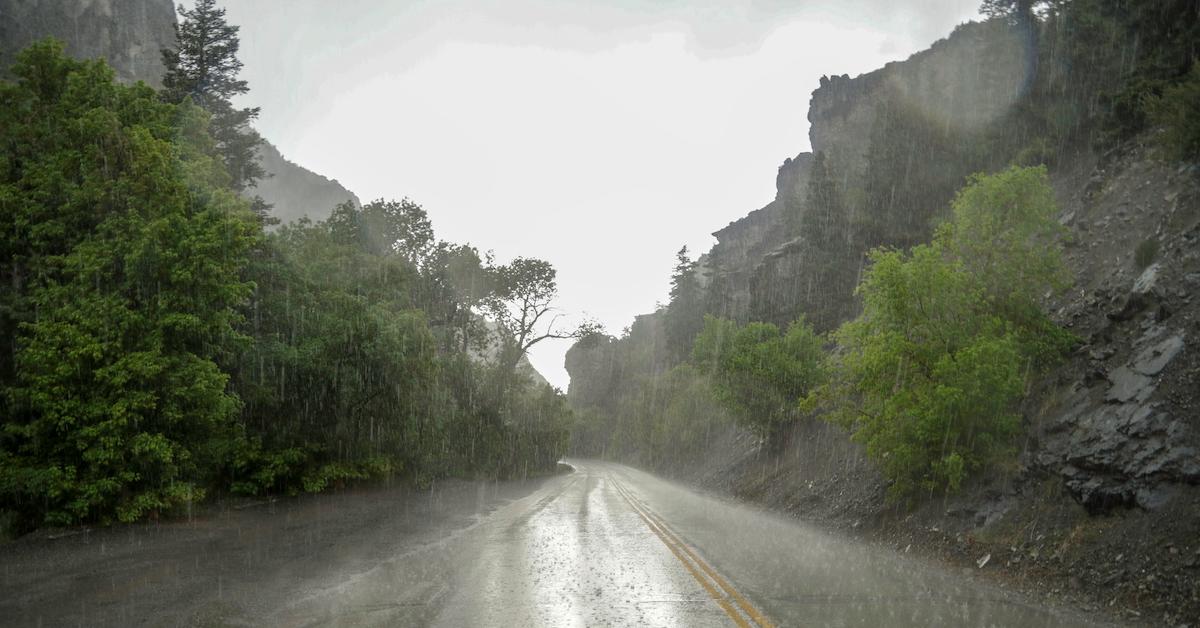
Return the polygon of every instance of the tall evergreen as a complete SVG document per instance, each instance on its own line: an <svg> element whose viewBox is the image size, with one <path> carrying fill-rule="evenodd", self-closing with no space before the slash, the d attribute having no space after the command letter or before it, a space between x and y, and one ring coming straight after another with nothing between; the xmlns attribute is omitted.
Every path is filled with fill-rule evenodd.
<svg viewBox="0 0 1200 628"><path fill-rule="evenodd" d="M249 92L247 82L237 78L243 66L237 55L239 50L238 27L227 23L225 19L225 9L216 7L216 0L197 0L194 9L178 8L181 20L176 26L176 48L162 50L166 73L163 80L163 96L170 102L179 103L188 97L211 114L210 133L216 142L217 148L231 176L234 189L240 192L253 185L266 174L258 160L256 149L264 140L249 125L259 115L259 108L236 108L231 101L232 97ZM256 201L256 211L265 211L266 205Z"/></svg>
<svg viewBox="0 0 1200 628"><path fill-rule="evenodd" d="M666 311L666 328L668 347L674 359L681 361L687 358L691 350L693 340L703 326L704 307L702 290L696 275L697 262L690 259L688 250L685 245L676 253L676 264L672 275L669 304Z"/></svg>

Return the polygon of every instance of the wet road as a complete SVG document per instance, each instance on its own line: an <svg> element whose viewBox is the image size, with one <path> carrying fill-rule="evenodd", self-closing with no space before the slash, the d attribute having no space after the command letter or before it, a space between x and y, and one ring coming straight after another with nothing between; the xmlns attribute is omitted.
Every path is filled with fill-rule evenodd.
<svg viewBox="0 0 1200 628"><path fill-rule="evenodd" d="M553 480L534 493L493 512L470 529L433 549L393 559L339 586L291 606L277 617L284 624L485 626L1082 626L1080 619L1024 605L1004 592L987 589L967 578L835 538L783 518L704 495L625 466L591 461L572 461L577 472Z"/></svg>
<svg viewBox="0 0 1200 628"><path fill-rule="evenodd" d="M129 526L23 539L0 547L0 626L539 626L1085 626L1079 616L1037 609L1002 591L984 587L965 574L935 569L904 556L833 537L785 518L697 492L623 465L573 460L576 472L528 482L447 482L430 492L383 488L313 496L242 509L225 509L183 522Z"/></svg>

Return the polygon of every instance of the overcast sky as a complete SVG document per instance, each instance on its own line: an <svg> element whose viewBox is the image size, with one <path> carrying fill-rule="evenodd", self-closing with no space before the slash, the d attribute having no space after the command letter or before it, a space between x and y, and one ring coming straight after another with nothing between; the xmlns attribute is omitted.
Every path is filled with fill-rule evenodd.
<svg viewBox="0 0 1200 628"><path fill-rule="evenodd" d="M614 334L666 298L674 254L683 244L700 254L715 242L710 233L772 200L777 165L808 147L807 103L822 74L859 75L924 48L976 14L979 0L849 0L684 2L676 0L530 0L395 2L370 0L225 0L229 22L241 26L243 74L252 89L243 104L262 107L258 129L292 161L339 181L365 200L409 197L426 207L439 237L493 251L501 261L524 255L547 259L558 269L562 309L576 319L586 313L600 320ZM539 344L531 361L551 382L565 390L569 379L561 364L569 342Z"/></svg>

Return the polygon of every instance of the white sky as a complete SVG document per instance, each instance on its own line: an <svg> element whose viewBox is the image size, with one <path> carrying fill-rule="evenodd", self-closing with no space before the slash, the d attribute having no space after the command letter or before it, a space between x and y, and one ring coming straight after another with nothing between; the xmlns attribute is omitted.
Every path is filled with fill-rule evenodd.
<svg viewBox="0 0 1200 628"><path fill-rule="evenodd" d="M383 2L374 0L224 0L229 22L241 26L243 73L252 90L242 102L263 108L258 127L290 160L339 181L365 201L408 196L425 207L440 238L493 250L501 261L520 255L545 258L558 269L562 309L577 320L584 312L600 320L614 334L666 298L674 254L684 243L698 255L712 245L711 233L773 199L776 168L787 157L809 149L807 111L810 94L823 74L861 74L924 48L976 14L979 0L852 0L683 2L678 0L532 0ZM547 342L536 347L531 362L554 384L566 389L569 379L561 364L569 342Z"/></svg>

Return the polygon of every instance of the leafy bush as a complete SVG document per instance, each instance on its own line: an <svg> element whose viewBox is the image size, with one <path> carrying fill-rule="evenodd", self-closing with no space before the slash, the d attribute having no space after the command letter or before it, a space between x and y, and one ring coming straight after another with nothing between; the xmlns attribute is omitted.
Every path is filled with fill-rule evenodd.
<svg viewBox="0 0 1200 628"><path fill-rule="evenodd" d="M783 335L774 324L754 322L740 326L735 322L706 315L705 326L695 341L693 360L701 370L711 375L716 398L731 412L737 422L769 441L779 436L779 428L796 418L798 402L824 379L822 342L803 318L794 321Z"/></svg>
<svg viewBox="0 0 1200 628"><path fill-rule="evenodd" d="M873 250L870 267L858 289L864 300L864 313L835 332L842 350L836 362L836 376L820 395L831 411L828 418L850 428L891 481L890 496L894 499L909 499L921 491L956 490L972 472L1010 458L1020 422L1015 409L1032 366L1047 362L1068 347L1072 338L1049 322L1036 305L1040 294L1062 284L1059 254L1052 242L1059 228L1054 220L1055 208L1044 168L1014 168L993 176L975 176L954 201L954 220L940 228L932 244L916 246L908 253L891 250Z"/></svg>

